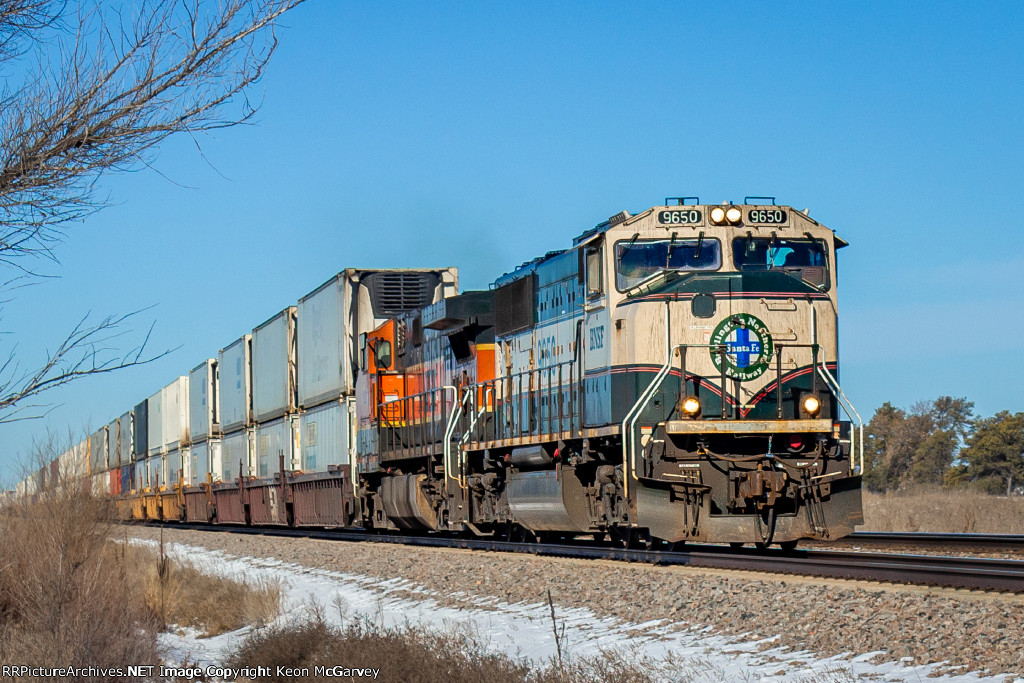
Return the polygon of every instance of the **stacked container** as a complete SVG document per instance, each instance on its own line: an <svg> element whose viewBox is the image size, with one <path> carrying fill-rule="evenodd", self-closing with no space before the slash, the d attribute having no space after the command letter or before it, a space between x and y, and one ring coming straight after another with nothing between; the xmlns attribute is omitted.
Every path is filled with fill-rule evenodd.
<svg viewBox="0 0 1024 683"><path fill-rule="evenodd" d="M134 432L134 413L130 411L123 414L118 420L119 428L118 465L122 467L129 465L134 459L133 457L135 445Z"/></svg>
<svg viewBox="0 0 1024 683"><path fill-rule="evenodd" d="M359 338L400 313L433 303L458 292L457 269L433 270L393 270L379 271L347 269L299 300L297 313L298 359L298 404L301 411L301 426L297 441L301 451L298 465L304 472L322 472L349 465L354 458L356 425L354 393L359 351Z"/></svg>
<svg viewBox="0 0 1024 683"><path fill-rule="evenodd" d="M220 436L219 360L211 357L191 370L189 376L189 407L190 445L187 456L183 453L183 465L187 465L188 475L185 481L191 485L201 484L207 481L208 474L219 479L221 468L219 457L221 447ZM211 452L216 454L216 469L211 458Z"/></svg>
<svg viewBox="0 0 1024 683"><path fill-rule="evenodd" d="M262 478L273 477L280 469L281 456L286 470L296 469L293 432L299 427L295 413L297 406L297 364L296 316L297 308L293 306L285 309L256 328L252 335L252 411L256 424L255 449L252 474Z"/></svg>
<svg viewBox="0 0 1024 683"><path fill-rule="evenodd" d="M221 451L221 466L217 469L215 460L211 457L211 470L216 480L231 481L241 476L249 476L251 471L250 430L252 425L251 356L252 334L247 334L218 352L218 359L220 427L223 433ZM214 450L211 444L210 453Z"/></svg>
<svg viewBox="0 0 1024 683"><path fill-rule="evenodd" d="M96 475L107 471L107 427L104 426L91 435L88 442L89 456L89 471L91 475Z"/></svg>

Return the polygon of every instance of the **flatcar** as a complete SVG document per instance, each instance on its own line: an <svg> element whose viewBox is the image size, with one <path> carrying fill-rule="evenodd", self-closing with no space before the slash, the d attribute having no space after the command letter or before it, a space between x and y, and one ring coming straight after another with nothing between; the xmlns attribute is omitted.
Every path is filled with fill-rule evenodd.
<svg viewBox="0 0 1024 683"><path fill-rule="evenodd" d="M185 430L173 443L164 418L164 446L150 447L149 466L128 457L147 449L124 444L112 465L146 471L148 480L122 472L117 494L126 516L226 523L351 527L545 540L584 537L632 546L694 542L795 546L801 538L841 538L861 523L862 432L840 413L859 419L839 385L837 251L848 244L806 213L764 198L748 198L741 204L704 204L684 197L637 213L621 212L579 235L563 250L551 252L497 278L488 290L457 293L456 269L401 271L346 271L228 348L203 369L203 402L197 402L199 383L193 378L192 399L174 403L204 410L202 461L186 455L200 443ZM235 406L234 456L225 456L213 398ZM270 372L242 369L261 358L273 365ZM339 412L329 429L319 416L326 407ZM267 335L280 318L280 343ZM139 420L121 417L117 433ZM163 452L161 464L153 470L152 453ZM90 472L102 460L89 451Z"/></svg>

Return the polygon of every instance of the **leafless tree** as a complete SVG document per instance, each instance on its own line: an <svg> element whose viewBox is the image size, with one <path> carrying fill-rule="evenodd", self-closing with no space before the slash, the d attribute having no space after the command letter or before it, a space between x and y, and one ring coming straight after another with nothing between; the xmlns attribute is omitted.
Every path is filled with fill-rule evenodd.
<svg viewBox="0 0 1024 683"><path fill-rule="evenodd" d="M39 262L57 262L55 247L68 238L69 227L103 207L107 199L97 195L97 181L108 173L146 168L156 145L173 134L189 134L198 144L201 133L250 121L256 109L247 94L261 76L277 44L274 29L282 14L304 0L138 0L117 8L99 0L0 0L0 72L22 76L14 87L10 76L0 92L0 265L10 271L9 287L40 277ZM99 320L82 319L37 370L21 370L14 350L0 366L0 422L37 415L39 393L86 375L111 371L153 360L145 351L145 340L126 354L119 354L110 341L124 332L127 315Z"/></svg>

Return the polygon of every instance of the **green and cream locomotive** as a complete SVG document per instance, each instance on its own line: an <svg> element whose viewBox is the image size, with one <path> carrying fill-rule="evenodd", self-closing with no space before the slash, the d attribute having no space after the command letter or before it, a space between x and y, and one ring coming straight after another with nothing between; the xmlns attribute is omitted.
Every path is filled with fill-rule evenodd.
<svg viewBox="0 0 1024 683"><path fill-rule="evenodd" d="M541 538L592 534L627 544L689 541L795 545L802 538L834 538L850 533L862 519L860 491L861 435L840 417L840 407L857 416L838 384L836 251L847 243L805 213L774 204L704 205L679 198L636 214L623 212L576 238L570 248L543 256L496 280L491 290L454 296L394 321L364 344L387 343L389 367L373 369L377 401L359 426L374 430L373 447L359 465L366 525L474 531L483 535L527 532ZM392 344L403 348L391 364Z"/></svg>

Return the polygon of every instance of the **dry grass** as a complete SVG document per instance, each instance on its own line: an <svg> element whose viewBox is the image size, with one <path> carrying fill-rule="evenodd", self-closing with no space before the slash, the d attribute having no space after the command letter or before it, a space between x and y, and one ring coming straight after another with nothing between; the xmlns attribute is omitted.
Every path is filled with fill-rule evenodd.
<svg viewBox="0 0 1024 683"><path fill-rule="evenodd" d="M554 661L538 666L489 651L479 639L465 632L435 632L413 627L399 629L378 627L366 621L351 623L344 628L332 627L326 623L321 612L315 610L314 617L303 623L265 628L252 633L224 664L230 667L268 667L271 673L259 681L289 681L294 677L276 675L278 666L298 669L307 668L310 674L301 680L330 680L316 672L316 666L332 667L341 664L347 667L379 669L378 680L412 683L519 683L526 680L535 683L587 683L593 681L612 683L646 683L658 680L715 680L707 664L699 662L653 661L627 653L607 652L588 660L568 657L561 667Z"/></svg>
<svg viewBox="0 0 1024 683"><path fill-rule="evenodd" d="M0 656L0 663L47 667L62 666L107 668L159 663L155 634L170 624L197 627L210 636L252 624L260 625L274 618L280 610L282 587L273 582L254 582L206 575L186 561L170 560L162 551L110 540L124 533L111 525L115 512L107 502L95 498L77 487L67 486L48 493L35 505L10 505L0 511Z"/></svg>
<svg viewBox="0 0 1024 683"><path fill-rule="evenodd" d="M131 570L110 551L109 530L110 506L73 487L54 492L30 509L18 506L6 507L0 521L0 626L0 661L34 666L66 666L121 667L126 663L153 664L158 661L152 615L131 588Z"/></svg>
<svg viewBox="0 0 1024 683"><path fill-rule="evenodd" d="M878 494L865 491L863 496L865 524L858 529L869 531L932 532L960 533L961 532L1024 534L1024 497L1018 496L1008 498L964 489L916 488L910 490Z"/></svg>
<svg viewBox="0 0 1024 683"><path fill-rule="evenodd" d="M204 573L186 560L169 558L159 549L141 546L124 546L119 543L119 550L134 569L132 573L139 585L145 604L155 619L166 627L173 625L192 627L200 630L208 637L235 630L248 625L262 626L275 618L281 611L283 588L279 581L270 579L246 580Z"/></svg>

